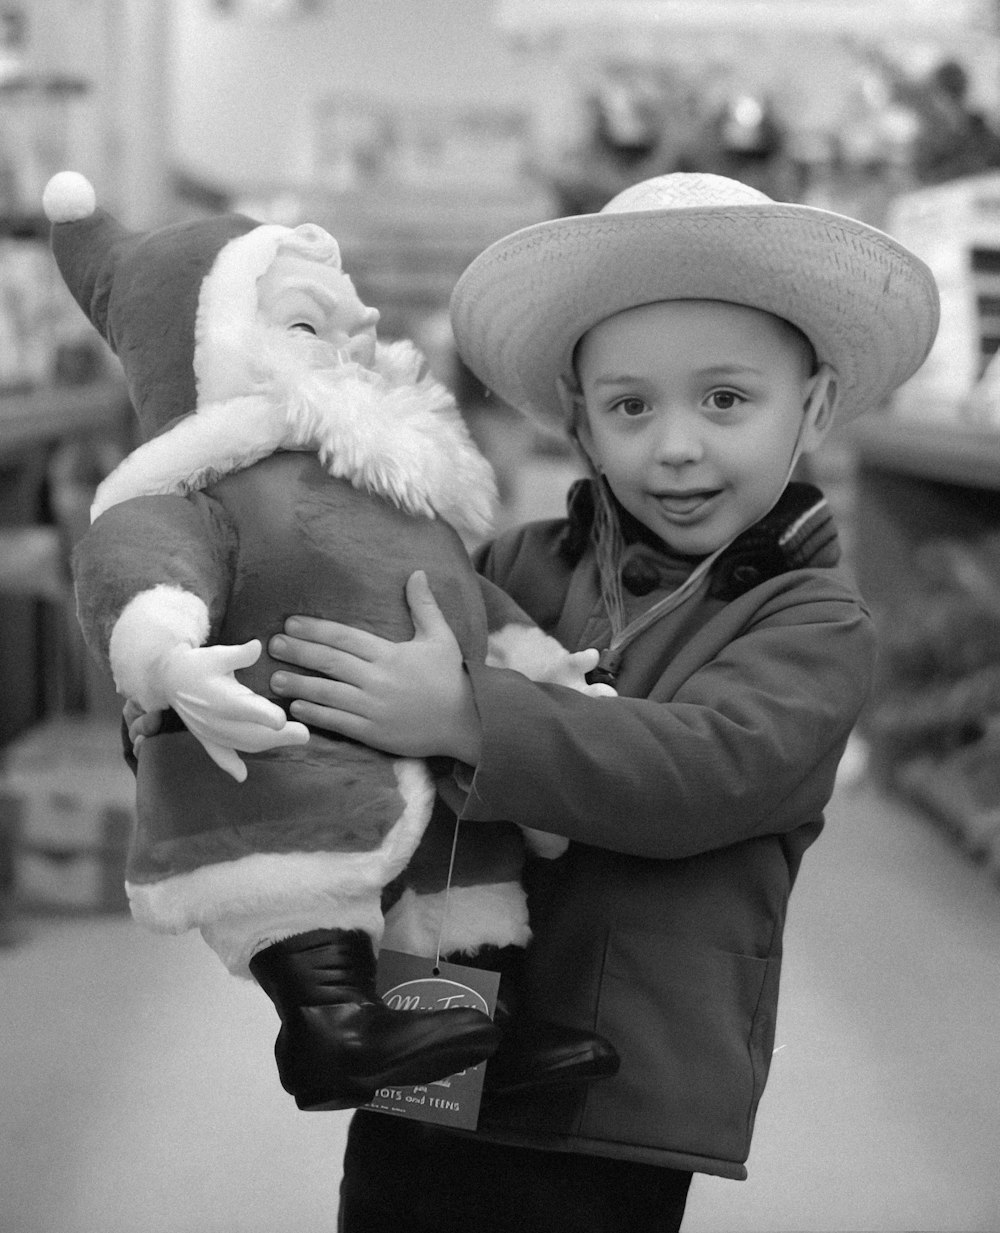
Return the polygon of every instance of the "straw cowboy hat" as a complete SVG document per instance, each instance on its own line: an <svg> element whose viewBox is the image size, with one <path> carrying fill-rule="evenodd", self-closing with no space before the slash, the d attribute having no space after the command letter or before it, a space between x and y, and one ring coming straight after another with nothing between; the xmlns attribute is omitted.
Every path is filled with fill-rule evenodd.
<svg viewBox="0 0 1000 1233"><path fill-rule="evenodd" d="M471 263L456 285L450 306L457 347L464 361L492 392L551 429L565 422L556 380L570 369L574 345L589 328L617 312L660 300L697 299L726 301L763 310L795 324L811 342L819 360L830 364L839 376L838 416L845 420L876 407L920 367L933 342L939 319L939 297L932 273L922 261L889 236L857 220L813 207L779 203L737 181L709 174L675 173L644 181L621 192L597 213L561 218L526 227L493 244Z"/></svg>

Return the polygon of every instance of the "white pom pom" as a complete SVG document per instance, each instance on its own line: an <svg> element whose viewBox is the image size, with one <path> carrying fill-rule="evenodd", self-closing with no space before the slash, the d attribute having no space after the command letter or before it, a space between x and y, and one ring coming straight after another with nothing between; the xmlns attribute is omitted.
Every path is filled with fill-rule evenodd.
<svg viewBox="0 0 1000 1233"><path fill-rule="evenodd" d="M43 209L48 219L54 223L71 222L86 218L93 214L96 207L96 194L90 182L80 173L69 171L64 171L52 176L44 190L42 200Z"/></svg>

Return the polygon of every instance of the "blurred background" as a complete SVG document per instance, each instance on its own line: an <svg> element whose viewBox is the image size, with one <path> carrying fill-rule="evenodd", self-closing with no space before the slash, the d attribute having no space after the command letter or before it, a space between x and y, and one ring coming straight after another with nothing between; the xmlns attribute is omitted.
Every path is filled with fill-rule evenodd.
<svg viewBox="0 0 1000 1233"><path fill-rule="evenodd" d="M336 235L361 294L383 311L383 337L413 337L451 388L500 481L498 526L559 514L578 465L562 443L530 428L463 369L449 336L447 297L462 268L493 239L537 220L596 209L626 184L669 170L707 170L741 178L773 196L851 213L894 234L928 260L942 288L942 330L927 365L889 404L829 438L806 472L831 498L857 579L881 626L882 654L871 702L845 758L824 837L807 858L792 904L776 1055L745 1183L696 1178L686 1230L988 1230L1000 1227L1000 1043L1000 402L1000 3L988 0L284 0L1 0L0 9L0 1226L4 1233L241 1233L333 1229L346 1114L300 1115L277 1085L270 1053L277 1022L260 990L231 979L199 939L151 937L128 918L122 887L123 854L132 818L132 781L119 755L119 698L87 658L76 632L67 556L88 522L94 487L134 443L132 416L116 365L63 288L48 253L40 190L57 169L84 171L109 209L137 229L234 208L268 221L319 221Z"/></svg>

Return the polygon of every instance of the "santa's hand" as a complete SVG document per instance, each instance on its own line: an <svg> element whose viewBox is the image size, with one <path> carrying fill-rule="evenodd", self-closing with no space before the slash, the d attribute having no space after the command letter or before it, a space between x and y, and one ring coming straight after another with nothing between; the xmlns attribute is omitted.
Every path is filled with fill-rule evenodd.
<svg viewBox="0 0 1000 1233"><path fill-rule="evenodd" d="M606 684L588 684L586 677L598 664L601 652L592 648L570 653L555 639L536 627L516 624L510 624L489 635L488 665L516 670L536 683L560 685L594 697L617 697L617 690Z"/></svg>
<svg viewBox="0 0 1000 1233"><path fill-rule="evenodd" d="M192 647L187 645L173 647L162 656L158 665L158 682L167 704L174 709L192 735L196 737L216 764L239 782L246 780L247 768L235 751L258 752L277 747L306 744L310 733L304 724L288 720L281 708L237 681L234 672L254 664L262 653L259 639L239 646Z"/></svg>
<svg viewBox="0 0 1000 1233"><path fill-rule="evenodd" d="M617 690L605 683L587 683L586 678L587 674L597 667L601 653L593 647L568 654L566 669L570 679L562 682L590 696L597 697L618 697Z"/></svg>

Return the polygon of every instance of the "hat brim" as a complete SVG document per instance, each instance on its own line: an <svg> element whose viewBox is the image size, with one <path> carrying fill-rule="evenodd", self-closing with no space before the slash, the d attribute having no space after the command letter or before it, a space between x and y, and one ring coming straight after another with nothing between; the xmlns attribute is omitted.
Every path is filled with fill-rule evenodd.
<svg viewBox="0 0 1000 1233"><path fill-rule="evenodd" d="M933 276L926 264L886 234L859 221L813 207L774 203L583 214L531 225L493 244L473 261L457 282L450 305L457 348L464 362L498 397L552 429L564 422L556 380L569 370L573 348L586 330L619 311L666 299L720 300L757 308L792 322L811 340L820 361L830 363L839 377L838 419L848 419L878 406L919 368L933 343L939 319L939 296Z"/></svg>

